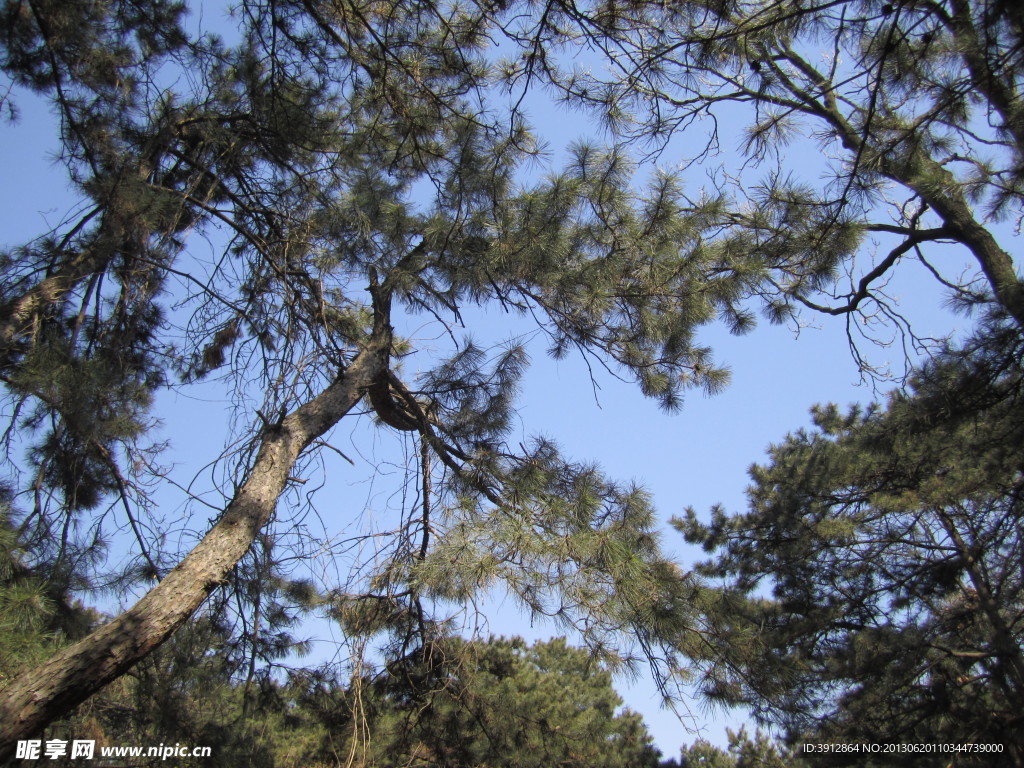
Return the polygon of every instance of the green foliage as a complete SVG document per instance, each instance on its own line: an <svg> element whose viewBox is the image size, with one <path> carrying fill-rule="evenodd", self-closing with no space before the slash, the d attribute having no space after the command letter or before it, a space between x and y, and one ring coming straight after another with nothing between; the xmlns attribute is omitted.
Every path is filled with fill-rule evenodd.
<svg viewBox="0 0 1024 768"><path fill-rule="evenodd" d="M727 312L743 289L727 275L705 284L702 234L715 224L715 201L692 204L672 174L659 175L643 192L634 188L635 165L623 150L580 145L564 170L538 180L524 170L541 152L523 119L496 106L494 73L484 53L495 24L488 9L401 3L243 2L236 45L208 33L189 34L183 4L118 1L81 7L57 3L11 0L3 3L0 66L10 80L48 101L60 119L61 162L79 206L52 230L4 253L0 302L0 378L8 427L0 437L21 497L32 499L24 534L54 568L75 573L78 589L95 582L127 589L163 579L207 526L205 516L183 521L184 538L171 536L154 494L185 486L156 462L157 393L166 388L217 387L234 405L212 475L226 506L246 482L259 480L258 459L285 416L344 382L356 360L372 356L376 381L358 385L381 430L408 433L411 461L396 490L402 508L374 534L375 550L362 559L351 517L338 523L350 538L321 547L306 524L315 494L282 505L245 557L222 558L221 572L196 593L214 592L209 618L231 638L225 663L244 671L248 687L267 684L271 664L301 646L290 630L300 613L324 606L340 621L358 655L379 640L388 651L436 642L450 632L449 617L487 590L503 587L532 612L556 617L611 663L647 657L677 666L660 637L687 621L686 585L658 548L650 500L640 489L608 479L595 465L565 459L552 441L513 434L515 397L529 358L516 340L495 356L454 334L465 309L495 305L532 319L556 357L575 351L637 382L641 390L671 409L690 385L713 389L725 380L695 339L695 330ZM347 407L302 440L305 451L285 481L296 489L331 444L319 438L349 412ZM335 583L300 588L302 562L325 549L341 563ZM423 314L454 347L440 354L393 330L421 324ZM103 561L105 531L125 531L135 547L127 560Z"/></svg>
<svg viewBox="0 0 1024 768"><path fill-rule="evenodd" d="M21 668L39 660L49 653L53 638L47 631L54 609L47 598L44 585L41 580L33 576L20 557L16 531L11 525L6 510L0 520L0 618L0 688Z"/></svg>
<svg viewBox="0 0 1024 768"><path fill-rule="evenodd" d="M793 436L756 475L751 517L687 523L689 537L726 550L716 574L735 578L734 591L705 589L660 553L652 504L644 491L561 454L553 440L516 436L515 402L528 357L521 338L496 345L455 338L471 309L500 308L526 319L556 357L578 352L672 409L691 386L713 392L728 379L697 334L714 321L746 333L759 307L771 322L791 321L799 308L849 317L850 340L878 319L919 341L879 286L903 258L915 253L964 306L994 307L1024 325L1024 286L990 226L998 217L1023 215L1024 113L1019 94L1023 30L1009 4L989 0L782 2L411 3L388 0L239 2L237 43L190 31L182 2L5 0L0 5L0 67L13 85L9 105L31 92L59 116L59 158L77 205L56 227L0 254L0 370L6 427L0 437L18 498L31 500L21 535L63 590L99 583L125 588L165 576L207 527L205 512L169 540L154 498L157 487L188 487L155 462L158 391L210 387L232 402L221 450L208 457L223 509L249 484L281 474L247 556L227 555L195 594L215 593L209 614L249 688L273 691L267 668L298 643L289 630L300 612L322 607L341 623L358 659L378 640L390 660L443 643L455 614L488 590L504 589L531 612L560 620L611 663L645 656L661 663L662 678L705 652L700 613L718 623L724 661L709 674L714 696L772 704L795 733L842 704L837 733L886 714L887 729L944 725L935 693L942 679L962 738L976 738L1020 712L1018 578L1005 564L1019 557L1012 398L959 410L943 404L973 392L952 351L922 374L916 395L861 413L818 412L818 434ZM353 409L328 406L366 360L373 377L353 385L382 436L397 431L407 461L378 529L356 531L359 511L344 503L343 536L309 534L317 483L300 493L306 471L332 474L330 432ZM626 144L652 141L658 150L682 127L750 106L743 159L762 179L717 176L712 194L688 194L680 172L642 173ZM598 109L612 130L610 147L581 140L562 168L530 173L543 154L511 94L545 80L571 105ZM809 184L785 173L780 147L792 139L821 142L824 174ZM923 249L952 241L977 261L981 277L949 278L927 260ZM304 410L287 468L266 458L287 417ZM135 545L127 563L103 563L106 529L127 530ZM559 66L568 43L608 55L615 66ZM298 567L324 551L335 582L309 585ZM4 598L28 611L37 587L27 582ZM1000 393L1016 375L1008 364L989 378ZM870 701L878 689L899 692L888 709ZM681 164L717 150L716 132ZM771 600L752 591L770 575L778 592ZM518 56L499 63L491 45L500 40ZM969 367L1000 357L978 346ZM884 255L863 264L875 238Z"/></svg>
<svg viewBox="0 0 1024 768"><path fill-rule="evenodd" d="M679 768L800 768L805 765L804 761L794 756L792 752L774 742L768 735L758 730L752 740L743 727L738 733L727 729L729 744L727 750L723 750L705 741L700 740L682 749Z"/></svg>
<svg viewBox="0 0 1024 768"><path fill-rule="evenodd" d="M468 642L450 637L429 650L398 660L379 676L355 678L346 686L327 670L295 671L284 684L267 679L248 685L223 651L232 638L226 630L205 619L190 624L134 671L79 709L74 719L50 730L51 737L87 733L101 745L175 743L213 746L218 765L277 766L438 766L546 768L550 766L618 768L628 766L657 768L659 756L638 714L621 710L622 701L612 688L610 673L595 662L587 652L557 640L527 646L521 639Z"/></svg>
<svg viewBox="0 0 1024 768"><path fill-rule="evenodd" d="M749 513L731 516L717 510L710 524L701 524L692 510L677 524L689 539L718 554L700 568L704 575L726 581L709 613L719 655L712 659L705 682L708 695L730 702L748 702L760 718L785 725L791 738L884 742L926 741L938 733L950 741L1005 744L1007 765L1021 760L1023 746L1016 736L1024 698L1024 657L1021 652L1024 597L1020 450L1024 422L1020 335L1014 328L995 322L962 349L952 349L918 373L911 394L893 396L886 405L842 413L834 406L816 408L814 432L799 431L771 450L771 464L753 469ZM921 758L923 764L945 764L947 757ZM985 755L962 764L987 764Z"/></svg>
<svg viewBox="0 0 1024 768"><path fill-rule="evenodd" d="M307 578L288 569L317 551L305 522L314 494L278 506L275 522L222 584L212 605L220 620L233 620L243 654L270 664L295 640L286 628L299 612L327 604L356 642L384 635L386 644L446 634L445 617L501 584L529 610L562 620L612 662L670 653L658 638L687 621L687 585L658 549L652 505L641 489L609 480L595 465L563 458L552 441L513 435L514 409L528 354L517 340L495 355L454 335L466 309L494 305L531 319L556 357L575 352L637 382L642 392L672 409L691 385L713 390L726 380L695 336L700 327L732 314L748 285L739 273L708 276L705 234L719 226L717 200L689 201L675 174L658 174L640 191L634 162L622 148L579 144L564 168L541 178L526 172L541 150L524 121L494 98L499 84L486 52L496 21L487 7L403 3L244 2L238 9L239 41L231 46L208 32L189 33L183 4L118 1L88 6L10 0L3 4L0 64L10 80L49 102L60 118L61 160L80 206L54 229L2 255L6 267L0 291L0 371L8 427L0 438L19 479L15 492L33 500L28 534L55 563L87 562L94 582L131 588L165 576L207 524L186 521L183 545L168 537L154 494L183 484L158 464L154 406L164 388L217 387L235 406L224 424L224 452L209 456L225 506L254 471L261 448L285 415L343 381L355 360L380 341L386 353L366 399L383 432L395 427L411 437L398 523L383 521L377 550L363 560L340 557L342 578L292 602L282 585ZM127 563L102 563L104 532L125 529L136 545ZM397 333L424 320L453 343L448 355ZM330 445L317 439L303 454L289 480L296 488ZM350 538L333 552L356 552Z"/></svg>
<svg viewBox="0 0 1024 768"><path fill-rule="evenodd" d="M695 0L668 3L597 1L580 3L551 2L540 15L522 14L508 32L516 47L501 65L510 89L526 88L537 78L551 83L567 104L600 118L621 141L649 147L657 157L711 173L719 225L703 256L704 286L725 279L737 285L739 300L729 306L736 329L749 329L755 319L748 299L759 299L766 318L781 323L808 309L832 315L861 315L864 323L849 322L850 340L889 341L888 332L925 346L886 292L885 279L913 254L966 306L995 302L1024 325L1024 286L998 223L1006 218L1020 223L1024 198L1024 104L1020 92L1024 27L1012 6L1000 0L942 0L920 4L877 0L726 2ZM975 274L946 273L938 243L954 243L979 267ZM602 53L597 62L575 56L582 44ZM885 375L856 351L864 374Z"/></svg>
<svg viewBox="0 0 1024 768"><path fill-rule="evenodd" d="M622 702L612 688L610 673L596 664L587 652L567 645L563 639L527 645L520 639L470 642L450 638L389 664L387 676L355 681L348 691L326 689L308 680L295 712L322 718L321 742L313 753L289 756L288 766L333 761L346 754L359 766L517 766L522 768L554 766L658 766L658 755L639 716L627 710L617 714Z"/></svg>
<svg viewBox="0 0 1024 768"><path fill-rule="evenodd" d="M279 724L284 704L277 687L265 678L252 683L246 680L245 659L240 657L230 627L202 617L181 628L168 642L127 674L75 710L70 716L49 726L43 737L47 739L93 739L98 750L103 747L174 745L209 746L217 765L268 768L282 764L275 758L278 740L286 741L287 731L271 731L272 724ZM162 756L132 758L135 765L153 768L167 762ZM182 767L209 764L211 758L175 758Z"/></svg>
<svg viewBox="0 0 1024 768"><path fill-rule="evenodd" d="M66 572L39 558L25 539L6 499L0 498L0 691L10 681L45 658L58 648L86 633L96 621L95 612L84 609L79 603L72 604L69 594L74 583Z"/></svg>

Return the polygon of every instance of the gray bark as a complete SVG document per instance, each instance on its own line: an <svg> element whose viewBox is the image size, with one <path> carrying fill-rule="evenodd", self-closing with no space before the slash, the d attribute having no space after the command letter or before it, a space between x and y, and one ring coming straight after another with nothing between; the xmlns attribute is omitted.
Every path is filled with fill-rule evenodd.
<svg viewBox="0 0 1024 768"><path fill-rule="evenodd" d="M291 470L303 450L347 414L356 405L372 382L385 370L392 340L387 322L377 322L371 340L339 377L315 398L288 415L278 425L265 431L251 471L220 519L192 551L170 573L130 609L11 684L0 697L0 762L11 756L18 740L29 738L131 668L171 636L176 629L185 623L246 553L262 527L270 520Z"/></svg>

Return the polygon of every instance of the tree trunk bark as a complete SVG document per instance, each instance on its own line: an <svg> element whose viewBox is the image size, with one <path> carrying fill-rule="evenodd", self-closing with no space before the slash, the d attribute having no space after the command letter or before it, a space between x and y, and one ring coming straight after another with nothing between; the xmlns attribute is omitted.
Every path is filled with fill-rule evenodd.
<svg viewBox="0 0 1024 768"><path fill-rule="evenodd" d="M219 520L194 549L135 606L17 680L0 696L0 763L10 757L18 740L29 738L131 668L161 644L192 615L246 553L261 528L269 521L291 470L302 451L349 412L387 364L391 341L390 329L386 323L376 323L372 338L339 378L317 396L265 431L252 470Z"/></svg>
<svg viewBox="0 0 1024 768"><path fill-rule="evenodd" d="M1002 249L992 233L976 219L953 174L934 160L921 152L902 163L895 163L882 155L880 159L881 171L891 179L911 189L938 214L951 237L968 248L979 264L992 290L996 300L1012 317L1020 328L1024 328L1024 286L1009 253Z"/></svg>
<svg viewBox="0 0 1024 768"><path fill-rule="evenodd" d="M1019 327L1024 328L1024 285L1016 272L1013 260L1009 253L1002 249L991 232L977 221L961 196L921 195L942 218L945 224L976 258L998 302L1014 319Z"/></svg>

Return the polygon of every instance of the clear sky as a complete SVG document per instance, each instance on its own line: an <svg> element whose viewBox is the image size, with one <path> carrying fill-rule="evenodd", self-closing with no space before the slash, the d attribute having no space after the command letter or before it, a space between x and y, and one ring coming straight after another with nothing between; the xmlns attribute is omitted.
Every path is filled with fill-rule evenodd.
<svg viewBox="0 0 1024 768"><path fill-rule="evenodd" d="M622 480L635 479L651 491L663 520L691 505L702 511L719 501L732 511L743 508L747 467L761 459L767 445L808 422L808 408L818 402L847 403L872 399L871 389L859 385L856 367L847 348L842 318L806 317L821 328L805 328L797 335L793 328L762 325L745 337L731 337L721 326L708 328L701 340L716 349L715 359L732 369L732 384L722 393L710 398L691 391L680 414L666 415L634 387L597 370L596 395L586 367L578 357L555 363L543 355L543 342L531 348L533 366L525 379L519 413L524 435L543 434L556 439L568 457L597 461L611 477ZM51 162L56 146L53 118L28 94L15 92L21 122L0 124L0 245L14 245L58 222L72 202L63 190L63 170ZM218 455L224 439L223 400L206 403L168 394L159 414L173 443L166 462L178 461L183 469ZM891 288L920 327L946 333L958 320L938 308L941 296L924 269L910 265ZM651 684L643 680L630 687L620 680L619 689L629 707L643 714L665 756L676 756L681 745L695 739L661 706ZM560 149L588 132L587 121L578 114L570 116L541 101L531 102L532 116L557 159ZM530 635L529 620L496 599L487 606L490 633ZM724 745L723 725L738 718L705 711L698 700L689 705L708 739ZM498 340L514 330L498 307L489 312L482 336ZM680 536L666 529L665 543L687 565L702 554L684 547ZM815 156L796 146L787 162L794 172L812 173ZM373 490L353 483L353 497L336 501L342 507L373 498ZM899 365L901 351L864 348L877 362L889 357ZM678 161L683 151L674 145L660 159L666 165ZM694 187L703 180L695 171ZM197 239L193 247L209 247Z"/></svg>

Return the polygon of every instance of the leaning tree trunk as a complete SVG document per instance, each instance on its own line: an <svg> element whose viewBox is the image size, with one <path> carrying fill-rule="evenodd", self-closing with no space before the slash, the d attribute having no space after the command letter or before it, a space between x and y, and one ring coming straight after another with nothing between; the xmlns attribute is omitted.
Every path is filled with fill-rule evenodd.
<svg viewBox="0 0 1024 768"><path fill-rule="evenodd" d="M197 545L159 584L146 594L135 606L9 685L0 698L0 763L11 755L18 740L29 738L55 719L63 715L121 675L165 641L180 626L185 623L246 553L260 530L270 519L290 472L303 450L342 418L361 398L369 385L385 368L392 338L386 323L377 323L370 341L341 375L326 390L265 431L251 473L216 524Z"/></svg>

